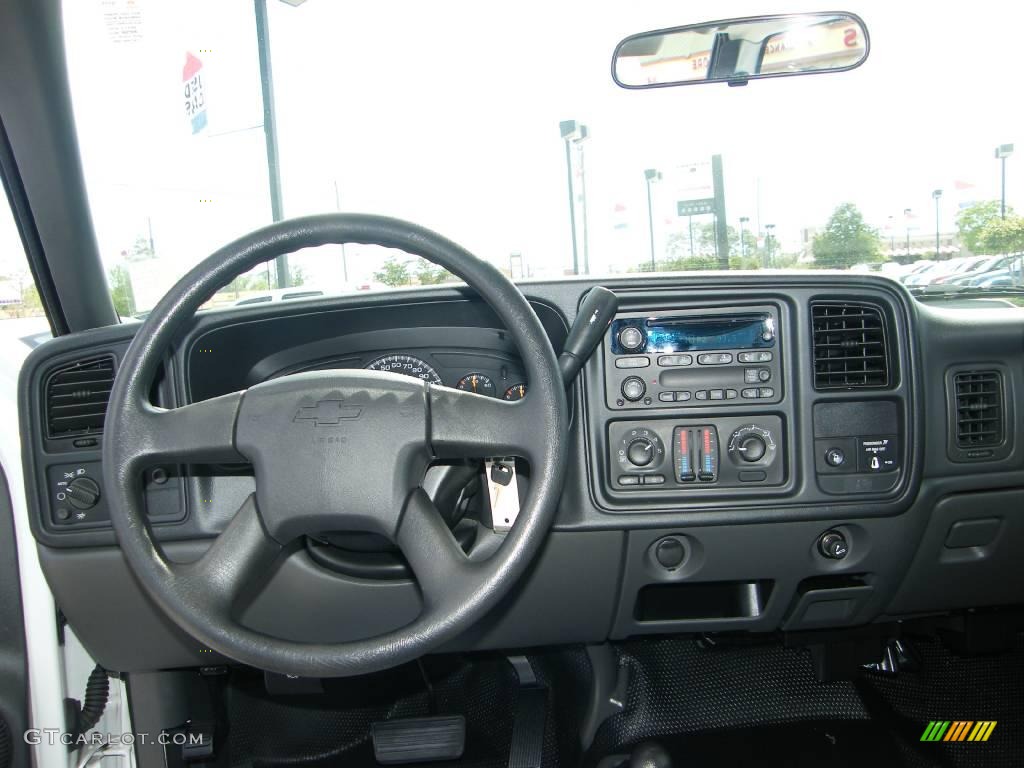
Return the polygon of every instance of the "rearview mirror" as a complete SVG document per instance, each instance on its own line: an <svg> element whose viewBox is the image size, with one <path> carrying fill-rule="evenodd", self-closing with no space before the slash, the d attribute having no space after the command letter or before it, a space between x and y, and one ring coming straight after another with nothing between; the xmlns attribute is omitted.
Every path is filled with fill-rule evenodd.
<svg viewBox="0 0 1024 768"><path fill-rule="evenodd" d="M858 66L867 58L870 46L867 29L862 20L854 14L833 12L754 17L720 21L646 32L630 36L619 43L614 52L612 71L615 82L625 88L649 88L723 81L733 85L742 85L753 79L850 70Z"/></svg>

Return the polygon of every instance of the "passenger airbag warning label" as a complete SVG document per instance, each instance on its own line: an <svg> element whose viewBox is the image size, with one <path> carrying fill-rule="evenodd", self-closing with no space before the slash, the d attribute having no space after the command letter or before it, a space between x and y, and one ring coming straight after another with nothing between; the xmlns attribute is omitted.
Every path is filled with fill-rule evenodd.
<svg viewBox="0 0 1024 768"><path fill-rule="evenodd" d="M897 470L899 466L899 456L898 441L895 436L861 437L858 442L859 448L859 470L866 472L888 472Z"/></svg>

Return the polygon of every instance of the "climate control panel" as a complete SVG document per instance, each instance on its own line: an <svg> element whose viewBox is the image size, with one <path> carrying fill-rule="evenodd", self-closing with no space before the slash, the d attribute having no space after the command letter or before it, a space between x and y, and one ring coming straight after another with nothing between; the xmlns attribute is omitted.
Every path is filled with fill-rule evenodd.
<svg viewBox="0 0 1024 768"><path fill-rule="evenodd" d="M609 463L611 487L620 490L648 489L698 490L702 488L776 486L785 483L785 464L783 448L783 421L778 415L765 415L693 419L675 419L613 422L609 424Z"/></svg>

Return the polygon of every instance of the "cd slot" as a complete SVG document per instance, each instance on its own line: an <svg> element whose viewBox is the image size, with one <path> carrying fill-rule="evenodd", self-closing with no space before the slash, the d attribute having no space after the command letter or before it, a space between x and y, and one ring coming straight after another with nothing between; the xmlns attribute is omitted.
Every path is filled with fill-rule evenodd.
<svg viewBox="0 0 1024 768"><path fill-rule="evenodd" d="M719 327L756 323L760 324L766 321L767 315L758 314L754 315L741 315L717 316L709 319L704 317L690 318L651 318L646 321L646 327L651 328L667 328L680 327L708 329Z"/></svg>

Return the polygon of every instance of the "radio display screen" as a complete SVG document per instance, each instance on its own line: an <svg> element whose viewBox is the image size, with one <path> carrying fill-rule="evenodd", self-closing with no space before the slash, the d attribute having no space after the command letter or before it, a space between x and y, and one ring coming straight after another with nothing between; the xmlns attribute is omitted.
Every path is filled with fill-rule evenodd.
<svg viewBox="0 0 1024 768"><path fill-rule="evenodd" d="M664 353L732 349L749 349L770 348L775 345L776 330L772 316L765 313L697 318L677 317L617 319L612 325L612 350L614 354ZM620 332L630 325L643 333L644 341L639 348L625 349L620 342Z"/></svg>

